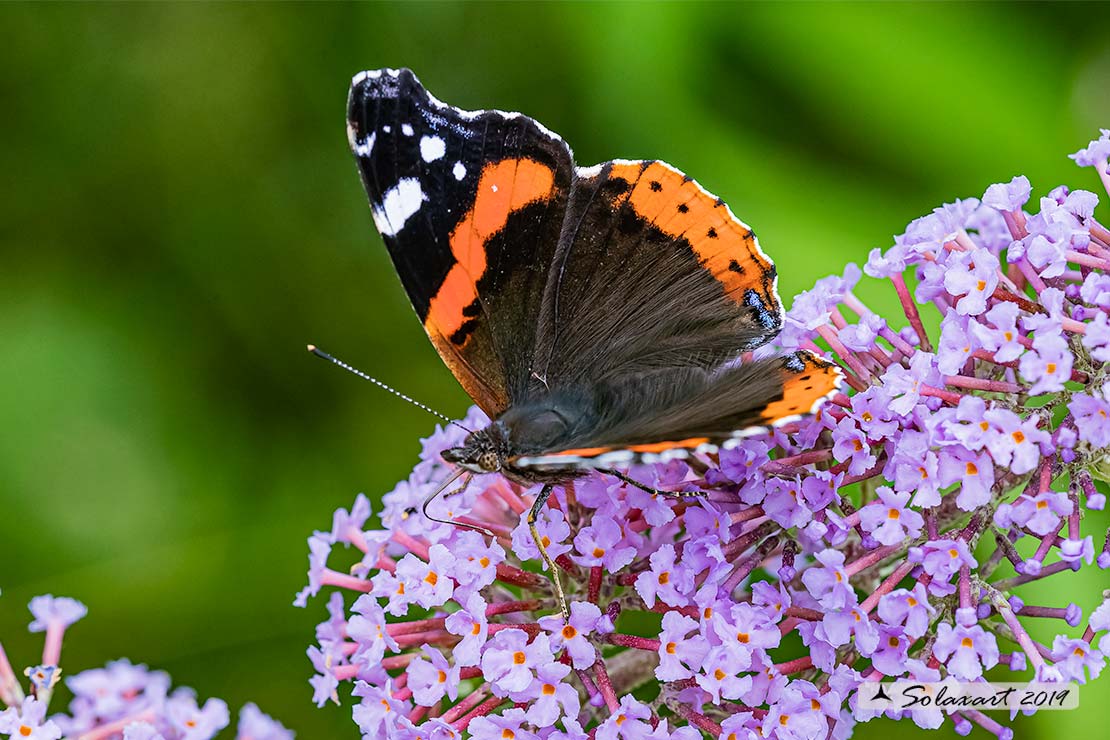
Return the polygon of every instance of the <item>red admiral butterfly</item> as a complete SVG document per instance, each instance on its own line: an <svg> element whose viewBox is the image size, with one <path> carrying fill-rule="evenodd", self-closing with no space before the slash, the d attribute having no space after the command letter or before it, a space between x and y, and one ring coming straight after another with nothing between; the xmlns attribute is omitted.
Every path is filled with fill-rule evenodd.
<svg viewBox="0 0 1110 740"><path fill-rule="evenodd" d="M439 354L468 394L493 421L443 457L473 472L499 472L520 483L546 483L533 508L533 519L555 484L597 468L643 487L610 467L667 460L729 447L745 434L810 414L839 387L837 367L805 351L769 359L740 361L740 355L773 340L784 322L775 269L749 227L734 217L725 203L664 162L616 160L586 168L576 167L568 144L538 122L520 114L497 111L467 112L442 103L426 91L410 70L362 72L353 79L348 105L348 133L377 226L411 302Z"/></svg>

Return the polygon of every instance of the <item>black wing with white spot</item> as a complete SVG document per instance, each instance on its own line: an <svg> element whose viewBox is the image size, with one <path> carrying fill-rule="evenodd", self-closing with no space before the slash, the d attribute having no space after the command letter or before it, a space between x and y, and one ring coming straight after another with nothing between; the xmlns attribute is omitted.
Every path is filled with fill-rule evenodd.
<svg viewBox="0 0 1110 740"><path fill-rule="evenodd" d="M369 199L373 217L410 299L430 338L465 390L489 415L498 415L529 386L536 326L545 285L561 229L573 171L571 152L563 140L533 120L519 114L496 111L468 112L443 104L428 93L410 70L379 70L359 74L353 79L348 106L348 134Z"/></svg>

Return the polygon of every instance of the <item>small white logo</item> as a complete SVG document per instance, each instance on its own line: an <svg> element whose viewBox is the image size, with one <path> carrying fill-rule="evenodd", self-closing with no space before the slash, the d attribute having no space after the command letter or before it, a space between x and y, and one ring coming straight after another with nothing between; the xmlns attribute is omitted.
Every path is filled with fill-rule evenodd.
<svg viewBox="0 0 1110 740"><path fill-rule="evenodd" d="M1019 683L961 682L950 679L939 682L924 682L908 680L863 683L858 690L857 708L865 710L891 711L939 710L949 712L971 709L983 711L1036 710L1069 710L1079 708L1078 683L1045 683L1041 682Z"/></svg>

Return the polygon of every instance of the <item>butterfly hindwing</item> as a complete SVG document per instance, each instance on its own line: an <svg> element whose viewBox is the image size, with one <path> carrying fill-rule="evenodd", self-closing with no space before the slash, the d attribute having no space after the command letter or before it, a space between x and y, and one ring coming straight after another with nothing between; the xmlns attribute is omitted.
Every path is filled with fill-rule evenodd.
<svg viewBox="0 0 1110 740"><path fill-rule="evenodd" d="M681 458L693 452L713 452L751 434L812 414L841 387L842 374L836 365L802 350L789 355L748 362L708 372L692 367L633 378L613 388L604 403L610 410L610 417L560 451L517 459L514 464L539 470L572 467L596 467Z"/></svg>
<svg viewBox="0 0 1110 740"><path fill-rule="evenodd" d="M573 172L570 149L561 139L528 117L496 111L469 112L447 106L431 96L409 70L381 70L359 74L353 81L348 104L348 132L376 224L412 304L439 354L471 397L491 417L503 412L529 382L535 332L543 291L562 225Z"/></svg>

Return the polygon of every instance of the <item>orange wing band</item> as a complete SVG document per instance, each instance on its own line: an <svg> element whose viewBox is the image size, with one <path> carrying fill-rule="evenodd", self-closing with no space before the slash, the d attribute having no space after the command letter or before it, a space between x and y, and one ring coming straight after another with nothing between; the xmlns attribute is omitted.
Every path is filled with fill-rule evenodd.
<svg viewBox="0 0 1110 740"><path fill-rule="evenodd" d="M774 274L774 265L762 252L751 229L734 217L725 204L678 171L660 162L619 162L612 165L609 178L621 178L635 185L627 201L639 215L670 236L687 240L700 262L722 285L727 295L736 302L742 302L747 289L752 288L761 293L766 305L777 304L777 296L768 295L764 285Z"/></svg>
<svg viewBox="0 0 1110 740"><path fill-rule="evenodd" d="M790 418L815 412L820 403L832 395L840 386L843 376L839 367L808 352L800 352L795 355L805 366L800 370L784 369L785 379L782 399L770 404L762 411L761 416L766 424L773 424Z"/></svg>
<svg viewBox="0 0 1110 740"><path fill-rule="evenodd" d="M430 302L425 327L430 335L436 333L448 338L461 328L467 319L463 311L478 298L477 284L486 271L486 242L504 227L512 213L532 203L549 199L554 195L554 173L551 168L534 160L524 158L504 160L485 166L480 177L474 205L453 230L448 241L456 261Z"/></svg>

